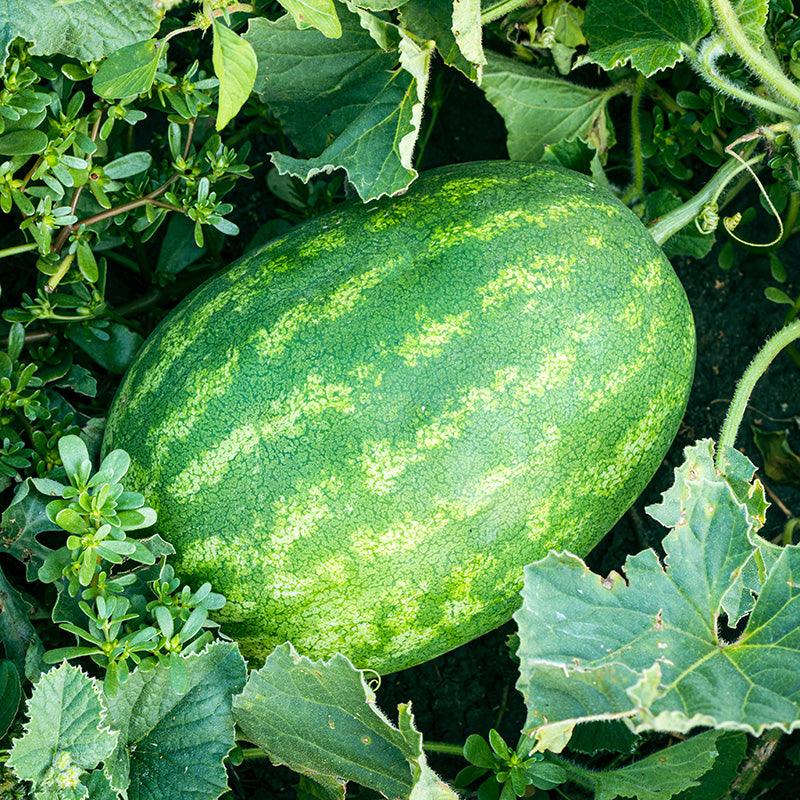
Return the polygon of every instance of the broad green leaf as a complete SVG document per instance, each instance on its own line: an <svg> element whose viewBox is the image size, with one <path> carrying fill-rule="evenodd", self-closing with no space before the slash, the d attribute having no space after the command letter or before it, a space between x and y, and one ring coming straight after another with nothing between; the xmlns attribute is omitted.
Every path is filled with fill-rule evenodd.
<svg viewBox="0 0 800 800"><path fill-rule="evenodd" d="M30 614L33 608L8 581L0 567L0 638L6 657L12 661L20 675L28 675L28 660L32 654L40 653L43 648L40 640L31 622Z"/></svg>
<svg viewBox="0 0 800 800"><path fill-rule="evenodd" d="M58 529L46 514L46 506L50 499L38 490L31 479L27 479L18 486L12 501L3 513L0 522L0 551L7 552L26 565L26 576L29 581L35 580L39 568L51 550L37 540L37 534Z"/></svg>
<svg viewBox="0 0 800 800"><path fill-rule="evenodd" d="M151 37L158 29L160 14L153 0L100 0L63 2L65 0L27 0L23 2L5 2L0 5L0 60L4 59L10 44L17 36L33 43L32 53L36 55L50 55L58 53L84 61L97 60L125 46Z"/></svg>
<svg viewBox="0 0 800 800"><path fill-rule="evenodd" d="M132 97L149 91L154 81L161 51L158 43L152 39L130 45L116 51L103 61L92 81L92 87L96 94L107 99L114 99Z"/></svg>
<svg viewBox="0 0 800 800"><path fill-rule="evenodd" d="M215 21L213 25L213 50L212 57L215 74L219 80L219 98L216 129L221 130L235 117L250 95L254 86L257 70L256 55L250 43L222 23Z"/></svg>
<svg viewBox="0 0 800 800"><path fill-rule="evenodd" d="M700 778L712 769L718 755L717 742L724 734L717 731L707 731L674 745L667 747L624 767L617 769L594 773L595 800L613 800L618 797L646 800L668 800L681 792L698 786Z"/></svg>
<svg viewBox="0 0 800 800"><path fill-rule="evenodd" d="M101 338L87 325L76 324L70 325L67 329L67 335L73 342L95 361L110 372L121 375L127 368L143 341L142 337L137 333L130 330L120 323L112 323L104 330L109 338Z"/></svg>
<svg viewBox="0 0 800 800"><path fill-rule="evenodd" d="M410 0L354 0L353 5L367 10L376 11L384 11L399 8L407 4Z"/></svg>
<svg viewBox="0 0 800 800"><path fill-rule="evenodd" d="M264 750L275 764L282 764L324 785L330 794L334 781L342 786L351 781L372 789L393 800L455 800L455 794L427 767L420 733L415 729L410 706L400 705L398 727L393 726L375 705L375 697L361 670L357 670L345 656L337 655L327 662L314 661L299 655L289 643L275 649L260 670L252 672L243 693L234 700L234 718L246 737Z"/></svg>
<svg viewBox="0 0 800 800"><path fill-rule="evenodd" d="M715 743L718 755L711 770L700 777L698 781L698 785L682 792L677 796L677 800L719 800L728 795L728 791L732 783L737 776L739 767L745 756L748 745L748 739L746 735L740 732L732 731L724 731Z"/></svg>
<svg viewBox="0 0 800 800"><path fill-rule="evenodd" d="M8 659L0 659L0 739L2 739L15 719L21 698L21 689L20 674L14 663Z"/></svg>
<svg viewBox="0 0 800 800"><path fill-rule="evenodd" d="M492 54L484 71L482 86L487 98L503 117L508 133L508 151L512 160L535 161L540 159L548 145L581 139L602 153L608 146L608 128L606 110L608 91L585 88L508 58Z"/></svg>
<svg viewBox="0 0 800 800"><path fill-rule="evenodd" d="M752 41L758 44L763 43L765 36L765 29L769 12L769 0L734 0L733 5L745 30Z"/></svg>
<svg viewBox="0 0 800 800"><path fill-rule="evenodd" d="M438 51L445 63L457 69L472 80L478 80L480 69L486 62L480 43L480 27L477 32L477 44L480 48L480 56L475 45L476 34L474 28L469 25L475 20L470 18L470 4L474 8L474 2L463 0L459 5L459 18L465 18L467 38L461 30L458 42L454 33L454 0L409 0L400 9L400 21L403 28L419 39L433 41ZM471 53L480 59L475 64L467 54ZM462 48L466 46L465 53Z"/></svg>
<svg viewBox="0 0 800 800"><path fill-rule="evenodd" d="M693 45L710 31L713 19L707 0L590 0L587 7L584 30L589 42L589 53L578 63L594 63L608 70L630 62L633 67L648 76L673 66L684 58L682 45Z"/></svg>
<svg viewBox="0 0 800 800"><path fill-rule="evenodd" d="M333 42L314 30L298 31L288 16L273 22L263 19L252 19L246 37L257 53L260 68L255 90L282 122L284 130L305 159L272 152L272 159L281 174L290 173L306 182L316 174L343 168L363 201L403 192L417 176L412 160L414 147L418 136L431 53L430 45L416 45L411 39L373 17L372 32L363 27L357 14L342 15L343 36ZM372 34L394 39L390 50L379 47Z"/></svg>
<svg viewBox="0 0 800 800"><path fill-rule="evenodd" d="M284 8L292 16L298 28L302 29L315 28L328 38L339 38L342 34L342 27L335 7L334 0L278 0Z"/></svg>
<svg viewBox="0 0 800 800"><path fill-rule="evenodd" d="M83 770L92 770L111 755L117 743L118 733L109 727L106 705L98 682L88 676L79 669L66 663L44 674L36 684L27 706L28 721L23 736L14 742L8 764L20 778L35 783L42 782L51 770L67 770L71 764Z"/></svg>
<svg viewBox="0 0 800 800"><path fill-rule="evenodd" d="M82 778L82 783L87 787L89 800L118 800L119 794L112 787L107 776L105 774L102 769L96 769L88 775Z"/></svg>
<svg viewBox="0 0 800 800"><path fill-rule="evenodd" d="M111 720L120 733L118 746L105 765L113 787L121 790L127 786L127 800L162 800L169 797L183 797L187 787L193 787L192 800L214 800L228 787L223 760L234 746L234 726L231 711L231 697L242 690L246 676L245 663L235 644L216 642L200 653L181 658L180 663L185 669L184 686L176 686L175 666L169 667L161 664L149 671L135 670L109 701Z"/></svg>
<svg viewBox="0 0 800 800"><path fill-rule="evenodd" d="M762 489L757 481L746 485L742 480L755 469L737 450L724 454L727 478L713 470L713 445L707 440L686 449L686 463L675 471L675 483L659 505L648 509L651 515L674 526L663 542L665 564L649 549L626 559L623 576L612 572L606 579L592 573L581 559L568 553L553 553L526 568L522 607L515 616L520 634L520 679L518 684L528 707L527 729L541 739L539 745L559 744L575 723L593 719L627 718L633 730L687 731L699 725L741 730L759 736L767 727L789 731L800 726L800 685L795 678L800 670L800 548L767 546L755 533L761 523ZM734 623L740 613L750 613L740 636L718 625L723 614Z"/></svg>

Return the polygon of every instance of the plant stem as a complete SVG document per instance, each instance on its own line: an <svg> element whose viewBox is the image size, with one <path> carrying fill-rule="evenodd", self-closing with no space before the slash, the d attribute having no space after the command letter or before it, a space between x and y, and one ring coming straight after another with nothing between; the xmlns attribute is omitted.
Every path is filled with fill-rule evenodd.
<svg viewBox="0 0 800 800"><path fill-rule="evenodd" d="M756 383L783 349L800 337L800 321L795 321L771 337L755 357L739 382L720 433L716 459L719 468L727 448L733 448L740 427L753 390Z"/></svg>
<svg viewBox="0 0 800 800"><path fill-rule="evenodd" d="M739 174L748 168L736 159L728 159L699 193L682 205L664 215L648 227L649 231L657 244L662 245L675 234L688 225L699 215L705 205L719 196L730 182ZM751 166L764 158L763 154L751 159L745 163Z"/></svg>
<svg viewBox="0 0 800 800"><path fill-rule="evenodd" d="M19 254L35 250L39 247L34 243L27 243L10 247L4 249L0 249L0 259Z"/></svg>
<svg viewBox="0 0 800 800"><path fill-rule="evenodd" d="M423 749L428 752L445 754L459 757L463 757L463 746L459 745L441 742L426 742L423 743Z"/></svg>
<svg viewBox="0 0 800 800"><path fill-rule="evenodd" d="M765 85L797 108L800 108L800 88L784 74L782 70L761 53L750 40L730 0L711 0L719 27L729 45L733 50Z"/></svg>
<svg viewBox="0 0 800 800"><path fill-rule="evenodd" d="M785 227L783 236L781 240L778 244L779 247L786 242L794 232L800 210L800 192L794 190L790 195L786 218L784 223Z"/></svg>
<svg viewBox="0 0 800 800"><path fill-rule="evenodd" d="M730 800L742 800L748 796L767 763L774 753L782 737L782 732L778 730L771 730L756 741L753 751L740 769L737 777L731 786L726 796Z"/></svg>
<svg viewBox="0 0 800 800"><path fill-rule="evenodd" d="M249 747L240 749L243 760L264 759L268 757L264 751L257 747Z"/></svg>
<svg viewBox="0 0 800 800"><path fill-rule="evenodd" d="M60 282L68 272L75 258L76 253L68 253L62 260L57 270L47 281L44 288L46 292L51 293L55 290Z"/></svg>
<svg viewBox="0 0 800 800"><path fill-rule="evenodd" d="M641 116L641 103L646 80L642 73L637 76L631 104L631 150L633 166L633 195L632 199L638 199L643 195L645 182L645 174L642 141Z"/></svg>
<svg viewBox="0 0 800 800"><path fill-rule="evenodd" d="M528 0L496 0L481 12L481 24L484 25L494 21L523 6L528 5Z"/></svg>
<svg viewBox="0 0 800 800"><path fill-rule="evenodd" d="M693 64L698 72L715 88L721 93L730 95L746 106L758 107L771 114L792 120L797 122L799 116L796 110L761 96L742 87L729 79L717 68L717 60L728 51L723 40L720 36L712 36L704 42L696 58L692 57Z"/></svg>

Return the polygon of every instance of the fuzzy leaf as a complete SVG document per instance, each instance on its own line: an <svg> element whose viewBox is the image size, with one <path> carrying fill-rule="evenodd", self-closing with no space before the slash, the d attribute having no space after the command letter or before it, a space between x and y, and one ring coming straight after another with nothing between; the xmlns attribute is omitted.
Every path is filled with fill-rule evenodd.
<svg viewBox="0 0 800 800"><path fill-rule="evenodd" d="M238 113L252 92L256 76L257 68L256 55L251 44L225 25L215 21L213 25L213 64L215 73L219 81L219 101L216 125L216 130L222 130Z"/></svg>
<svg viewBox="0 0 800 800"><path fill-rule="evenodd" d="M131 0L121 3L116 0L80 0L69 2L61 0L27 0L23 3L7 2L0 4L0 51L4 59L11 41L19 37L34 43L31 52L38 55L50 55L58 53L84 61L97 60L125 46L151 37L158 28L160 16L153 0Z"/></svg>
<svg viewBox="0 0 800 800"><path fill-rule="evenodd" d="M527 728L541 738L540 746L559 745L575 723L591 719L627 718L633 730L687 731L699 725L742 730L759 736L767 727L791 730L800 725L800 686L795 679L800 669L800 547L766 548L755 532L760 525L763 490L758 482L746 484L742 480L755 469L741 454L725 453L728 479L713 470L713 445L707 440L686 449L686 464L675 471L675 484L649 513L674 526L663 542L666 558L663 566L652 549L627 558L624 577L614 572L605 579L592 573L576 555L553 553L526 568L522 607L515 616L520 632L520 678L518 685L528 705ZM732 620L742 611L750 615L742 634L730 642L731 634L717 629L723 612Z"/></svg>
<svg viewBox="0 0 800 800"><path fill-rule="evenodd" d="M363 201L403 192L418 175L411 160L418 135L432 46L420 45L363 11L365 28L357 14L342 15L343 36L333 42L314 30L298 31L288 15L274 22L253 18L246 36L256 51L260 67L255 90L281 120L285 131L305 159L274 152L270 156L281 174L289 173L307 182L313 175L343 168ZM386 49L378 45L374 36L381 40Z"/></svg>
<svg viewBox="0 0 800 800"><path fill-rule="evenodd" d="M579 139L589 143L597 150L603 151L607 148L608 135L606 115L607 93L603 90L585 88L508 58L492 54L484 71L482 86L487 98L503 117L508 133L508 150L512 160L535 161L540 159L548 145Z"/></svg>
<svg viewBox="0 0 800 800"><path fill-rule="evenodd" d="M107 99L127 98L148 92L154 81L161 52L158 43L153 40L147 40L129 45L114 52L103 62L92 80L92 87L96 94Z"/></svg>
<svg viewBox="0 0 800 800"><path fill-rule="evenodd" d="M27 706L28 722L22 737L15 740L8 763L19 778L36 783L42 780L59 755L68 753L70 762L84 770L91 770L111 755L117 743L118 733L108 727L107 710L99 684L76 667L66 663L44 674L37 683Z"/></svg>
<svg viewBox="0 0 800 800"><path fill-rule="evenodd" d="M393 726L375 705L375 698L364 677L344 656L338 655L326 662L314 661L299 655L289 643L275 649L260 670L252 672L243 693L234 700L234 717L245 736L264 750L275 764L283 764L327 787L329 794L334 780L342 786L351 781L370 788L393 800L456 800L453 791L439 780L427 765L423 751L421 734L415 729L410 706L400 705L398 727Z"/></svg>
<svg viewBox="0 0 800 800"><path fill-rule="evenodd" d="M109 701L111 720L120 733L119 744L105 767L116 789L127 787L128 800L162 800L167 797L182 797L187 787L192 786L192 800L215 800L227 787L226 771L222 761L235 744L230 699L244 687L246 675L245 663L235 644L216 642L200 653L181 658L186 674L184 686L176 688L172 668L161 664L150 671L135 670Z"/></svg>
<svg viewBox="0 0 800 800"><path fill-rule="evenodd" d="M760 44L764 41L765 35L765 29L769 12L769 0L734 0L733 5L748 36L754 43Z"/></svg>
<svg viewBox="0 0 800 800"><path fill-rule="evenodd" d="M594 773L595 800L613 800L618 797L646 800L668 800L681 792L699 786L699 779L711 770L718 756L717 743L724 733L716 731L707 731L682 742L657 751L624 767L612 770Z"/></svg>
<svg viewBox="0 0 800 800"><path fill-rule="evenodd" d="M339 38L342 34L342 27L333 0L279 0L280 4L290 13L296 25L300 29L315 28L325 36L329 38Z"/></svg>
<svg viewBox="0 0 800 800"><path fill-rule="evenodd" d="M670 67L683 60L682 44L693 45L711 29L712 17L707 0L590 0L587 8L584 30L589 42L589 53L578 63L593 63L609 70L629 62L636 69L648 76Z"/></svg>

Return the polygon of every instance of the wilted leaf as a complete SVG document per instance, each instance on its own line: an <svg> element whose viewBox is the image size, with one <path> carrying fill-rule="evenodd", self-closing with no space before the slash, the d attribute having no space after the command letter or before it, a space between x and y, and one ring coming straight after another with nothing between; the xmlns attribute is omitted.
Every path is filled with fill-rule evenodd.
<svg viewBox="0 0 800 800"><path fill-rule="evenodd" d="M331 41L314 30L298 31L288 16L273 22L263 19L252 19L246 36L258 55L259 69L255 90L281 120L285 131L305 159L274 152L271 157L280 172L292 174L306 182L317 173L343 168L364 201L403 192L417 175L411 159L419 130L431 52L430 46L421 46L373 16L363 27L357 14L342 15L343 37ZM373 34L386 45L387 50L378 45Z"/></svg>
<svg viewBox="0 0 800 800"><path fill-rule="evenodd" d="M794 485L800 485L800 456L794 452L789 443L789 431L768 431L754 425L752 429L755 443L761 454L764 461L764 473L773 480Z"/></svg>
<svg viewBox="0 0 800 800"><path fill-rule="evenodd" d="M520 630L520 687L528 707L528 728L544 740L558 744L575 723L590 719L627 718L634 730L686 731L700 725L738 729L757 735L771 727L792 730L800 724L800 686L795 679L800 667L800 547L764 547L755 532L762 523L763 488L742 479L754 469L741 454L726 453L724 462L731 467L730 480L702 466L712 462L713 444L706 440L686 450L687 464L675 471L676 482L650 514L675 526L664 540L665 564L651 549L627 558L623 576L613 573L606 578L595 575L575 555L553 553L526 568L522 608L515 616ZM719 625L724 613L733 622L742 611L750 616L742 633L734 639Z"/></svg>
<svg viewBox="0 0 800 800"><path fill-rule="evenodd" d="M606 69L612 69L628 62L636 69L648 76L674 65L683 59L682 45L693 45L711 30L712 16L706 0L590 0L587 8L584 30L589 42L589 52L581 61L585 63L595 63Z"/></svg>
<svg viewBox="0 0 800 800"><path fill-rule="evenodd" d="M252 672L243 693L234 700L234 717L245 736L264 750L275 764L284 764L324 785L330 795L333 783L344 784L351 781L370 788L393 800L455 800L455 793L437 778L427 765L422 747L422 736L414 727L410 706L400 705L398 727L394 727L375 705L375 698L364 677L344 656L338 655L326 662L314 661L299 655L289 643L276 648L260 670Z"/></svg>
<svg viewBox="0 0 800 800"><path fill-rule="evenodd" d="M609 91L585 88L508 58L492 54L484 71L482 86L487 98L503 117L508 133L508 150L512 160L535 161L541 158L547 145L579 139L592 145L596 150L604 151L608 143L608 127L606 109Z"/></svg>

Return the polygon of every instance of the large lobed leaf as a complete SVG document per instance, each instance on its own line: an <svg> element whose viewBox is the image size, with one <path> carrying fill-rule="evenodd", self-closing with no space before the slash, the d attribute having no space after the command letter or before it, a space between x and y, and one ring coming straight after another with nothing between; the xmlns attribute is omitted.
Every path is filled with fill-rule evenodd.
<svg viewBox="0 0 800 800"><path fill-rule="evenodd" d="M11 42L18 37L33 43L32 53L43 55L61 54L83 60L97 60L122 47L148 38L156 32L161 17L153 0L70 0L26 0L22 2L3 0L0 4L0 60L4 59Z"/></svg>
<svg viewBox="0 0 800 800"><path fill-rule="evenodd" d="M208 646L203 652L182 658L186 674L181 686L176 684L175 666L160 665L151 671L136 670L109 701L111 723L120 732L118 745L107 761L106 769L116 790L127 789L128 800L162 800L167 797L183 797L190 786L194 800L214 800L227 789L227 778L223 760L234 746L234 729L230 698L242 690L246 675L245 663L235 644L218 642Z"/></svg>
<svg viewBox="0 0 800 800"><path fill-rule="evenodd" d="M370 788L393 800L455 800L455 793L428 768L422 746L422 736L415 728L410 706L400 705L398 727L393 726L374 704L375 698L364 677L344 656L338 655L326 662L314 661L299 655L289 643L275 649L260 670L252 672L243 693L234 700L234 716L245 737L263 749L275 764L283 764L312 779L319 786L322 797L343 797L345 784L351 781Z"/></svg>
<svg viewBox="0 0 800 800"><path fill-rule="evenodd" d="M254 89L280 119L285 131L303 157L272 152L272 159L281 174L289 173L307 182L315 174L343 168L363 201L403 192L417 175L411 159L418 135L432 49L432 44L418 44L403 33L365 11L341 14L342 36L334 41L313 30L298 30L289 15L275 21L253 19L245 36L256 53L259 68Z"/></svg>
<svg viewBox="0 0 800 800"><path fill-rule="evenodd" d="M492 54L484 71L482 86L487 98L503 117L507 128L509 156L514 160L535 161L540 159L548 145L579 140L589 143L600 152L606 149L609 135L606 111L609 94L608 90L586 88L500 55Z"/></svg>
<svg viewBox="0 0 800 800"><path fill-rule="evenodd" d="M800 631L800 547L774 548L756 535L764 515L763 487L752 479L754 467L735 450L724 454L725 477L714 469L713 443L707 440L686 449L686 463L675 471L675 484L649 513L673 528L662 543L666 554L663 565L652 549L627 558L623 576L613 572L606 579L592 573L580 558L568 553L553 553L526 568L522 607L515 616L520 632L520 688L528 707L527 729L538 737L540 747L561 748L575 723L592 719L625 718L634 730L686 731L700 725L742 730L759 736L766 728L794 729L800 725ZM724 619L733 623L750 614L741 636L725 630Z"/></svg>

